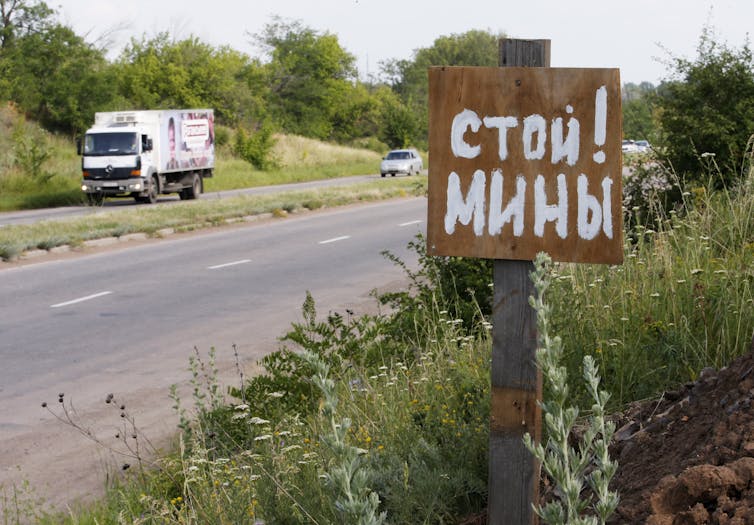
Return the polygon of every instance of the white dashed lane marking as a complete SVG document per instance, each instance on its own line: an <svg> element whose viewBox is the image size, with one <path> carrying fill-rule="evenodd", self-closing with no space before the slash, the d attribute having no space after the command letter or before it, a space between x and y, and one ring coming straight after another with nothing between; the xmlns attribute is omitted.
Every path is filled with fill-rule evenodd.
<svg viewBox="0 0 754 525"><path fill-rule="evenodd" d="M249 263L252 261L249 259L245 259L237 261L236 261L210 266L206 269L213 270L244 264Z"/></svg>
<svg viewBox="0 0 754 525"><path fill-rule="evenodd" d="M351 237L349 236L339 236L341 237L337 237L321 241L318 243L321 245L332 243L340 241L349 239Z"/></svg>
<svg viewBox="0 0 754 525"><path fill-rule="evenodd" d="M68 301L55 304L51 305L50 308L56 308L63 307L83 302L104 296L114 293L111 291L104 291L102 292L82 297Z"/></svg>

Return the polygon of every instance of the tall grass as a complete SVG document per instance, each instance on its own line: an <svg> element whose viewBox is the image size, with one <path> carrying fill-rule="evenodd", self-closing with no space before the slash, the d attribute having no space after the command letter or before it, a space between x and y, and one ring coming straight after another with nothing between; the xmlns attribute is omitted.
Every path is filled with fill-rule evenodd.
<svg viewBox="0 0 754 525"><path fill-rule="evenodd" d="M664 389L696 378L701 369L708 366L719 368L745 352L751 343L754 324L754 172L735 190L712 192L700 190L685 195L683 215L674 212L649 224L637 223L634 235L627 236L624 262L621 266L561 265L552 292L555 309L555 331L562 335L568 354L569 370L577 371L584 355L594 355L602 371L606 389L612 393L615 406L655 395Z"/></svg>

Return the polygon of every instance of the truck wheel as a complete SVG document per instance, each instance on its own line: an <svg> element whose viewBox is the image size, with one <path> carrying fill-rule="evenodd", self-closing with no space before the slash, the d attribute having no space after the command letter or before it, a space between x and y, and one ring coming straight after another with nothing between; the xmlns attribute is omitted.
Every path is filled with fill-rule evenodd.
<svg viewBox="0 0 754 525"><path fill-rule="evenodd" d="M199 174L194 174L191 187L184 190L186 193L186 198L190 199L194 199L198 198L202 191L202 183L201 178Z"/></svg>
<svg viewBox="0 0 754 525"><path fill-rule="evenodd" d="M157 198L159 191L159 185L158 178L154 175L151 179L151 183L148 189L148 194L145 201L151 204L157 203Z"/></svg>

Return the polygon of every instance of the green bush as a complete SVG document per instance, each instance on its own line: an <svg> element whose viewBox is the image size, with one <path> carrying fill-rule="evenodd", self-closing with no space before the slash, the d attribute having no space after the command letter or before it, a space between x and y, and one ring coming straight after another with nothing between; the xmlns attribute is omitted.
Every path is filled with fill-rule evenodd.
<svg viewBox="0 0 754 525"><path fill-rule="evenodd" d="M257 169L264 171L277 167L277 162L272 154L275 143L272 127L266 124L250 135L242 128L238 128L235 135L234 150L235 154L244 159Z"/></svg>
<svg viewBox="0 0 754 525"><path fill-rule="evenodd" d="M413 272L402 260L387 251L383 254L396 265L402 268L409 280L409 288L405 291L383 294L379 300L402 314L391 319L391 330L395 337L404 337L407 342L425 343L430 334L417 325L418 320L425 316L428 305L437 306L452 318L460 320L467 330L472 330L482 320L490 317L492 305L492 277L493 261L486 259L455 257L435 257L427 255L424 236L420 235L408 244L409 248L417 253L420 268ZM418 334L424 336L416 342L411 338Z"/></svg>
<svg viewBox="0 0 754 525"><path fill-rule="evenodd" d="M673 77L658 87L656 105L662 131L660 145L671 166L688 185L706 186L703 156L714 155L715 162L720 169L714 182L716 188L731 187L732 183L744 176L739 163L743 156L749 138L754 130L754 59L748 43L737 50L715 41L710 28L705 28L699 41L697 58L693 61L682 58L672 59Z"/></svg>

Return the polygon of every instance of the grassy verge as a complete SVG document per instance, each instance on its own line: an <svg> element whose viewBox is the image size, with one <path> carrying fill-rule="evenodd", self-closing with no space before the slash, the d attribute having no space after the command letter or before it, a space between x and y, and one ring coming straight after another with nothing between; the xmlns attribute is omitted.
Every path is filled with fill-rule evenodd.
<svg viewBox="0 0 754 525"><path fill-rule="evenodd" d="M0 113L0 211L6 211L81 204L86 201L81 189L81 159L77 155L74 141L70 138L47 133L32 123L28 123L10 107L1 107ZM296 136L278 135L271 154L275 168L265 171L256 170L247 162L235 156L230 146L218 147L214 177L206 180L205 191L218 191L376 173L379 169L380 155L373 151L336 145Z"/></svg>
<svg viewBox="0 0 754 525"><path fill-rule="evenodd" d="M391 179L340 187L301 191L290 191L258 196L241 196L219 200L202 199L177 203L168 207L137 207L126 210L101 211L95 210L83 217L40 222L28 225L12 225L0 229L0 259L11 260L28 250L39 249L48 250L57 246L66 245L76 246L87 240L106 237L117 237L132 233L145 233L153 236L167 227L177 231L188 231L227 223L266 213L281 217L288 213L300 210L312 210L354 203L425 194L427 181L425 177Z"/></svg>

